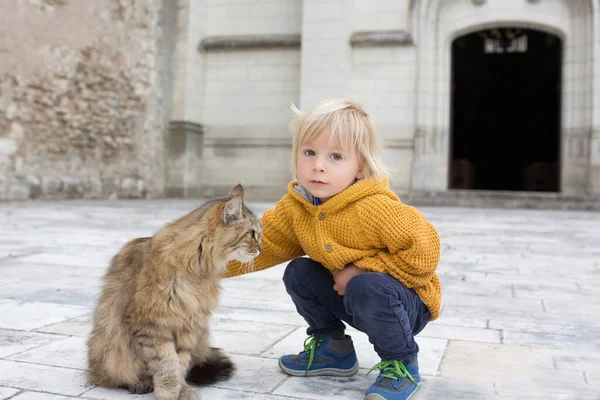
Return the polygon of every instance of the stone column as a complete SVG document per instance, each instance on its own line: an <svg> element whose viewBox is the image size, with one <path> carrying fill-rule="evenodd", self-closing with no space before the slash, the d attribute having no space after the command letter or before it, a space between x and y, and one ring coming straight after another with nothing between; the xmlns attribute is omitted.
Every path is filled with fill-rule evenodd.
<svg viewBox="0 0 600 400"><path fill-rule="evenodd" d="M169 131L167 133L166 185L165 192L167 196L180 197L193 196L200 191L202 164L202 140L203 130L202 126L204 103L203 73L204 63L204 53L198 50L198 42L205 34L206 5L204 0L179 0L172 3L177 4L176 15L176 21L173 35L177 39L172 43L173 49L168 48L164 49L167 53L172 52L170 59L172 77Z"/></svg>
<svg viewBox="0 0 600 400"><path fill-rule="evenodd" d="M416 44L418 53L416 99L416 122L414 138L414 156L411 180L411 189L417 191L444 191L448 189L449 153L449 101L450 55L451 47L439 43L435 26L438 22L424 18L419 21L420 25L419 31L414 33L419 40Z"/></svg>
<svg viewBox="0 0 600 400"><path fill-rule="evenodd" d="M448 144L449 140L448 133L448 129L434 126L421 126L416 128L414 140L414 160L412 170L411 190L420 191L443 191L448 189L448 163L449 151Z"/></svg>
<svg viewBox="0 0 600 400"><path fill-rule="evenodd" d="M588 188L591 193L596 194L600 194L600 35L600 1L593 0L592 4L593 8L593 13L592 20L593 26L592 33L592 83L592 131L590 140L589 165L589 177Z"/></svg>
<svg viewBox="0 0 600 400"><path fill-rule="evenodd" d="M192 122L182 121L171 121L169 125L169 140L167 152L167 162L166 185L165 195L168 197L185 197L196 196L199 191L199 185L190 185L189 178L189 167L201 160L203 143L203 130L201 125Z"/></svg>
<svg viewBox="0 0 600 400"><path fill-rule="evenodd" d="M585 193L587 189L590 169L590 127L585 128L563 128L561 142L561 192L568 194L581 194ZM566 110L563 115L572 113L572 110Z"/></svg>

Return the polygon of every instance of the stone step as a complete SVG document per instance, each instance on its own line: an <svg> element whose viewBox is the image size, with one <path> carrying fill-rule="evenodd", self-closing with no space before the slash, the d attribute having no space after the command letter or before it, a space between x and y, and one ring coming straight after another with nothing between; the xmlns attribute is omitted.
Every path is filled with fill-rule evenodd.
<svg viewBox="0 0 600 400"><path fill-rule="evenodd" d="M404 203L419 206L445 206L468 207L499 208L551 209L562 210L575 210L600 211L600 195L580 194L570 194L539 192L497 191L455 190L451 190L444 192L411 192L399 195Z"/></svg>

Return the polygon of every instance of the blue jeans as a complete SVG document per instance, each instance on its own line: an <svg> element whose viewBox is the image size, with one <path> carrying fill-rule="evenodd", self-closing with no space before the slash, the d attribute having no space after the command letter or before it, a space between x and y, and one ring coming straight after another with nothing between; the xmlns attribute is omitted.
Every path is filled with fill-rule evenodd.
<svg viewBox="0 0 600 400"><path fill-rule="evenodd" d="M305 319L309 326L307 330L307 335L343 335L346 327L342 321L367 334L370 342L374 345L375 350L383 361L392 360L412 361L418 355L418 346L413 337L426 326L430 318L430 314L426 306L413 289L409 289L396 279L387 274L368 272L354 276L349 281L342 297L333 288L334 282L332 274L318 262L308 258L298 258L291 261L286 268L283 278L286 289L296 306L298 313Z"/></svg>

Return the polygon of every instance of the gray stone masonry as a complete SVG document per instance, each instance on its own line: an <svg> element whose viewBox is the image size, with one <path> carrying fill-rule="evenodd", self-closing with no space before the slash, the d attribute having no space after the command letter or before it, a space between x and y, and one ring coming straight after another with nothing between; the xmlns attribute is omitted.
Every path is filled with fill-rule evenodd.
<svg viewBox="0 0 600 400"><path fill-rule="evenodd" d="M444 289L442 315L418 336L423 384L415 400L434 399L600 399L600 212L439 208L420 208L440 232L443 251L439 271ZM0 400L131 399L154 399L154 395L133 396L122 390L111 390L85 385L86 339L90 329L90 319L109 260L128 239L150 235L165 223L195 208L201 202L176 200L144 201L79 201L10 203L0 205ZM198 389L202 399L242 399L265 400L304 399L338 399L359 400L375 377L364 375L378 360L365 334L349 329L357 347L361 371L353 378L301 378L285 376L277 367L278 356L300 351L305 335L305 322L297 314L281 282L284 265L260 272L225 280L221 305L213 319L212 341L231 355L239 370L231 381ZM273 203L254 203L250 206L260 214Z"/></svg>

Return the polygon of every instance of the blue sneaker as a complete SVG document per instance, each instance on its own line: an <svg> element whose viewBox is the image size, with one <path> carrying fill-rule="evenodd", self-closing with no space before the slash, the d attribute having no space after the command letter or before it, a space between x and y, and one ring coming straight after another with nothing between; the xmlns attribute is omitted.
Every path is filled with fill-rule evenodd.
<svg viewBox="0 0 600 400"><path fill-rule="evenodd" d="M279 360L279 366L281 370L287 374L294 376L335 376L350 377L357 373L359 368L357 359L351 337L346 334L344 339L334 339L324 335L319 337L311 336L304 341L304 350L296 355L288 355L282 356Z"/></svg>
<svg viewBox="0 0 600 400"><path fill-rule="evenodd" d="M405 365L403 361L396 360L390 361L383 361L374 366L367 374L376 369L380 369L380 373L373 385L368 388L365 394L365 400L407 400L413 397L420 386L420 378L417 359Z"/></svg>

